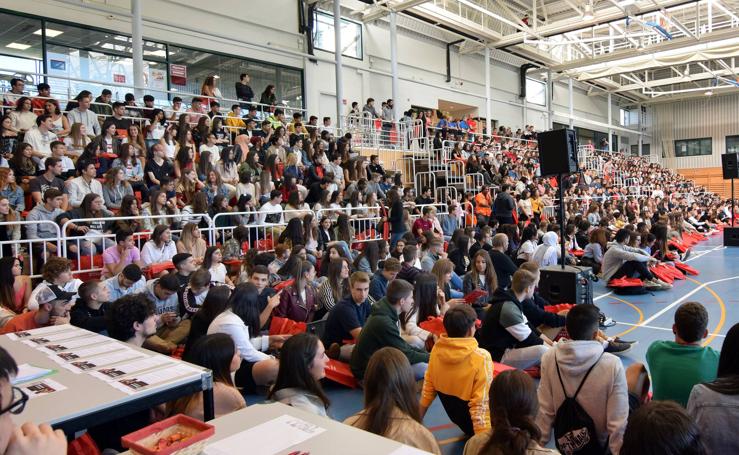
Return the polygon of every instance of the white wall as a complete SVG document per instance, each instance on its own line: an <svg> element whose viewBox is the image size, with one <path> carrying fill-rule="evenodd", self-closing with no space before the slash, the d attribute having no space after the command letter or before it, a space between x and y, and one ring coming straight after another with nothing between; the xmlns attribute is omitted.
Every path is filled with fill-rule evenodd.
<svg viewBox="0 0 739 455"><path fill-rule="evenodd" d="M145 38L220 52L304 69L306 109L313 114L334 116L336 112L319 112L328 109L327 97L336 96L333 54L316 50L317 62L311 62L305 55L305 37L298 34L298 13L296 0L222 0L209 4L194 0L142 0ZM453 51L451 60L452 82L446 83L445 44L427 37L419 36L399 28L398 53L400 83L397 104L401 111L413 104L436 107L439 99L476 106L480 114L485 116L484 81L484 63L481 55L460 55ZM370 96L378 100L391 98L389 31L385 22L364 25L364 60L344 58L343 91L347 111L352 101L362 103ZM74 0L41 0L22 2L15 0L0 0L1 8L107 29L127 34L131 32L128 0L87 0L84 5ZM529 123L543 130L547 125L545 107L530 105L525 111L518 96L518 67L492 60L491 77L492 117L501 124L517 128ZM588 96L583 90L574 89L575 125L604 131L607 120L605 96ZM567 123L568 91L566 83L555 83L553 104L556 121ZM618 122L618 110L615 106L614 124Z"/></svg>

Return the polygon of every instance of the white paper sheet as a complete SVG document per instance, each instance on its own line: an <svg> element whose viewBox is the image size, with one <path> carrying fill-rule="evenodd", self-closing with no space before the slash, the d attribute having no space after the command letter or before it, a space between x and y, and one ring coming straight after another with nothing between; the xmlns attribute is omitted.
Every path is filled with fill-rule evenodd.
<svg viewBox="0 0 739 455"><path fill-rule="evenodd" d="M155 357L143 358L122 364L109 366L88 372L90 375L99 379L109 382L115 381L124 376L145 370L165 365L170 365L176 362L164 356L153 356Z"/></svg>
<svg viewBox="0 0 739 455"><path fill-rule="evenodd" d="M127 349L124 345L116 343L107 343L109 344L95 345L95 346L83 349L76 349L71 351L67 351L56 354L50 357L58 363L76 361L83 358L90 357L104 353Z"/></svg>
<svg viewBox="0 0 739 455"><path fill-rule="evenodd" d="M66 363L60 359L59 362L61 367L62 367L77 374L81 372L90 370L120 362L122 362L137 358L144 358L146 355L141 352L129 349L127 349L85 359L71 361L73 362Z"/></svg>
<svg viewBox="0 0 739 455"><path fill-rule="evenodd" d="M200 375L201 371L185 365L180 365L173 367L168 367L136 375L110 382L110 385L117 389L129 394L133 394L150 386L172 381L177 379L181 379L195 375Z"/></svg>
<svg viewBox="0 0 739 455"><path fill-rule="evenodd" d="M42 345L39 350L48 354L54 354L58 352L67 351L76 348L98 344L106 341L110 341L110 339L106 337L95 335L97 336L92 336L75 338L58 341L54 341L50 343Z"/></svg>
<svg viewBox="0 0 739 455"><path fill-rule="evenodd" d="M402 445L401 447L393 451L388 455L430 455L430 453L416 448L405 445Z"/></svg>
<svg viewBox="0 0 739 455"><path fill-rule="evenodd" d="M242 432L236 434L207 446L204 451L204 455L230 455L244 452L244 448L248 447L249 455L273 455L316 436L326 431L326 429L298 418L287 415L283 415L279 417Z"/></svg>
<svg viewBox="0 0 739 455"><path fill-rule="evenodd" d="M85 333L76 327L66 324L57 326L58 325L49 326L31 330L12 333L6 335L9 339L14 340L55 333L60 332L70 332Z"/></svg>
<svg viewBox="0 0 739 455"><path fill-rule="evenodd" d="M50 395L56 392L68 389L65 386L53 380L47 378L37 381L35 381L21 385L20 388L32 399L44 396Z"/></svg>

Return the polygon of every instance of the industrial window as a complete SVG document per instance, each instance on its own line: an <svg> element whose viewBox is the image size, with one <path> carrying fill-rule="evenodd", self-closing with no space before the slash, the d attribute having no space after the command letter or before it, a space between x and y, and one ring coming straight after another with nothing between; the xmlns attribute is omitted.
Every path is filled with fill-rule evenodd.
<svg viewBox="0 0 739 455"><path fill-rule="evenodd" d="M546 103L546 83L536 80L527 78L526 81L526 100L530 103L544 106Z"/></svg>
<svg viewBox="0 0 739 455"><path fill-rule="evenodd" d="M726 149L725 153L739 153L739 135L736 135L732 136L726 136Z"/></svg>
<svg viewBox="0 0 739 455"><path fill-rule="evenodd" d="M335 43L334 16L328 13L316 10L314 20L313 43L315 48L329 52L335 52ZM352 58L363 59L362 48L362 24L342 18L341 21L341 35L342 55Z"/></svg>
<svg viewBox="0 0 739 455"><path fill-rule="evenodd" d="M675 157L681 157L712 155L712 138L700 138L698 139L677 140L674 142L675 146Z"/></svg>

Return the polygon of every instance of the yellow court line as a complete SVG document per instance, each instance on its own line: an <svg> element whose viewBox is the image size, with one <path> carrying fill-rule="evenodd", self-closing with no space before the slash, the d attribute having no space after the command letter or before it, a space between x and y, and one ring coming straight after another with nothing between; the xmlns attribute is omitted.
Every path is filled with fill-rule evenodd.
<svg viewBox="0 0 739 455"><path fill-rule="evenodd" d="M719 333L725 322L726 316L726 307L724 302L720 296L711 288L708 286L704 286L704 289L708 291L717 301L720 307L720 319L715 329L710 333L712 333L702 344L702 346L708 346L715 338L718 333ZM703 284L698 281L691 278L686 279L696 284L700 285Z"/></svg>
<svg viewBox="0 0 739 455"><path fill-rule="evenodd" d="M464 436L459 436L457 437L448 438L446 439L437 441L437 442L439 446L443 446L451 443L463 441L468 438Z"/></svg>
<svg viewBox="0 0 739 455"><path fill-rule="evenodd" d="M627 305L636 310L639 316L638 322L633 326L614 336L616 337L620 337L629 333L634 330L638 328L640 324L644 321L644 314L641 309L637 306L629 302L624 300L617 297L611 297L611 298Z"/></svg>

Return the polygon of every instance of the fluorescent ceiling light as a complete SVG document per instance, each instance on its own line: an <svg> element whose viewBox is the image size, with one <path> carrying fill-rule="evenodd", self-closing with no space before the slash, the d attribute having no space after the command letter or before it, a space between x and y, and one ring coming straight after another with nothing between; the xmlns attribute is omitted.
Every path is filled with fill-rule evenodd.
<svg viewBox="0 0 739 455"><path fill-rule="evenodd" d="M711 90L709 90L705 92L706 97L707 96L711 96L713 95L713 91Z"/></svg>
<svg viewBox="0 0 739 455"><path fill-rule="evenodd" d="M6 45L7 48L9 48L21 50L25 50L31 47L31 45L24 44L13 42L9 43L11 44Z"/></svg>
<svg viewBox="0 0 739 455"><path fill-rule="evenodd" d="M594 18L594 13L592 1L591 1L586 5L585 5L582 18L585 20L590 20Z"/></svg>
<svg viewBox="0 0 739 455"><path fill-rule="evenodd" d="M63 31L56 30L48 28L46 30L46 36L52 38L53 38L60 35L64 33ZM42 29L38 29L32 34L41 36L42 34Z"/></svg>
<svg viewBox="0 0 739 455"><path fill-rule="evenodd" d="M221 76L217 75L212 76L216 79L220 79L220 77Z"/></svg>

